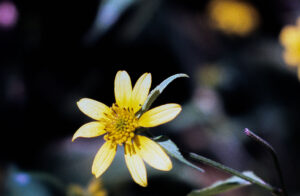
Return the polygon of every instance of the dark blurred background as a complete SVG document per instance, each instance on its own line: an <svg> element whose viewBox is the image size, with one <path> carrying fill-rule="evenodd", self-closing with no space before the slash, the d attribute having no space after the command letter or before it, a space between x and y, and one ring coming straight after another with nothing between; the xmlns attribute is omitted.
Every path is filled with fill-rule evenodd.
<svg viewBox="0 0 300 196"><path fill-rule="evenodd" d="M153 77L153 87L170 75L183 72L189 75L190 79L178 79L167 88L154 105L175 102L183 105L183 112L176 120L164 126L151 129L154 135L166 134L184 151L198 153L240 170L253 170L256 174L272 184L279 186L278 178L271 157L265 149L245 136L242 129L247 127L271 143L278 153L288 191L292 195L300 194L298 175L299 175L300 85L295 69L287 67L282 57L283 48L279 41L279 33L287 24L295 24L300 12L300 4L298 0L233 1L227 5L222 5L222 0L207 0L203 1L187 0L139 0L39 1L30 0L24 1L0 0L0 95L1 105L0 178L7 195L19 195L11 190L16 182L8 177L21 172L43 172L60 180L63 184L76 183L85 185L92 176L89 169L93 156L100 146L99 139L93 140L90 148L89 139L82 139L71 144L71 137L82 124L90 120L77 109L76 103L80 98L89 97L110 105L114 102L113 85L115 75L118 70L127 70L134 83L143 72L151 72ZM148 189L142 189L134 184L130 178L113 185L114 179L103 180L109 195L156 195L174 194L185 195L195 188L201 188L228 176L203 165L207 172L203 175L178 163L178 169L171 174L160 178L159 172L150 177ZM257 187L247 187L232 192L227 195L270 195ZM88 160L84 170L71 166L83 159ZM161 183L166 184L164 191L158 191ZM239 13L226 21L231 17L232 9ZM184 170L186 178L177 176ZM106 172L108 176L114 173L113 169ZM73 173L85 173L77 176Z"/></svg>

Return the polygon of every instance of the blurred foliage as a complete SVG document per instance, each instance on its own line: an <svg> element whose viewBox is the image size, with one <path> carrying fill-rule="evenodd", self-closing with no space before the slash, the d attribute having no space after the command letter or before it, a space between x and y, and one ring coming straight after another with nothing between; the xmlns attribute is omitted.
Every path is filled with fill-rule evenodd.
<svg viewBox="0 0 300 196"><path fill-rule="evenodd" d="M3 194L6 196L30 196L37 195L46 196L57 195L57 196L61 195L65 195L65 188L63 184L57 179L50 175L45 173L33 172L23 172L18 170L14 167L12 167L7 171L4 186L4 190Z"/></svg>

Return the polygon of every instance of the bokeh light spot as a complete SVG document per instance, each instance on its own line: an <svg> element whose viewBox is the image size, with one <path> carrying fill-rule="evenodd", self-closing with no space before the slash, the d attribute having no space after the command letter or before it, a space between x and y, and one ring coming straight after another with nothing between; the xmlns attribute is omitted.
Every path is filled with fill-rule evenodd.
<svg viewBox="0 0 300 196"><path fill-rule="evenodd" d="M23 186L27 185L30 181L30 176L27 174L23 173L19 173L15 175L14 178L15 182L20 185Z"/></svg>
<svg viewBox="0 0 300 196"><path fill-rule="evenodd" d="M0 5L0 27L6 29L11 28L15 26L18 19L18 11L14 3L10 2L1 2Z"/></svg>

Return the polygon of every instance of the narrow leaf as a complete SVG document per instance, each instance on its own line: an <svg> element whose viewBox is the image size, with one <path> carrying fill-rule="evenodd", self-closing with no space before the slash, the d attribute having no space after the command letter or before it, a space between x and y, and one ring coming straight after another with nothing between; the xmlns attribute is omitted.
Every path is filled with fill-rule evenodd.
<svg viewBox="0 0 300 196"><path fill-rule="evenodd" d="M138 116L139 116L149 109L152 104L156 99L163 91L171 82L178 78L185 77L190 77L186 74L180 73L181 74L176 74L172 76L169 77L162 82L151 91L142 107L140 111L138 112Z"/></svg>
<svg viewBox="0 0 300 196"><path fill-rule="evenodd" d="M193 164L183 157L175 143L171 141L168 137L164 136L159 136L152 139L155 141L164 148L167 153L171 156L175 158L185 164L196 169L201 172L203 172L205 171L201 168Z"/></svg>
<svg viewBox="0 0 300 196"><path fill-rule="evenodd" d="M199 190L195 190L188 194L188 196L210 196L218 194L231 190L241 187L246 186L251 184L251 183L247 181L236 176L233 176L223 181L218 181L210 186L207 187ZM264 182L251 171L244 171L246 172L241 172L245 175L252 178L262 182L263 184Z"/></svg>

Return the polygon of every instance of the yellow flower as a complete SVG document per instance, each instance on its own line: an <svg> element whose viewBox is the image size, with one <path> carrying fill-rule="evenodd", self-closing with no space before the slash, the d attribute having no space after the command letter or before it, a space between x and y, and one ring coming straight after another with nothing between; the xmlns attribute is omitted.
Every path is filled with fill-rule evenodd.
<svg viewBox="0 0 300 196"><path fill-rule="evenodd" d="M245 36L252 32L258 26L259 20L259 15L255 8L251 5L245 2L234 0L214 0L210 2L208 8L208 12L212 26L215 28L220 30L228 34L232 34L236 35Z"/></svg>
<svg viewBox="0 0 300 196"><path fill-rule="evenodd" d="M284 47L285 48L283 56L286 63L291 66L297 66L298 68L298 76L300 80L300 18L299 18L296 26L289 25L283 28L280 34L280 41Z"/></svg>
<svg viewBox="0 0 300 196"><path fill-rule="evenodd" d="M136 115L146 100L148 95L151 84L151 73L144 73L138 80L132 90L131 79L126 71L120 71L116 74L115 81L115 85L114 90L116 102L110 108L104 104L94 100L86 98L81 99L77 104L79 108L82 112L97 121L88 123L79 128L73 137L73 141L79 137L94 137L104 135L105 142L96 154L92 167L92 173L97 177L103 174L113 161L119 144L121 147L124 143L124 151L126 164L133 179L137 183L142 186L147 186L147 176L145 166L143 160L151 166L159 170L168 171L172 168L172 163L169 157L157 143L146 137L136 133L137 128L142 127L154 127L168 122L174 119L181 111L181 106L177 104L167 104L148 110L140 116Z"/></svg>

